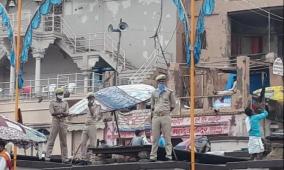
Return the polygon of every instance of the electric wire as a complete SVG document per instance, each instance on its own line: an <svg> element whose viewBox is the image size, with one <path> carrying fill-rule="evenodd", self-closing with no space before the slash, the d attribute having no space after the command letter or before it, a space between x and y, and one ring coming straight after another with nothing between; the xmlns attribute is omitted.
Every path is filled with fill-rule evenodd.
<svg viewBox="0 0 284 170"><path fill-rule="evenodd" d="M258 6L252 3L247 0L242 0L242 1L247 3L254 7L255 7L260 10L264 12L266 12L266 13L279 18L283 20L284 20L284 18L278 15L264 9L260 7L256 7Z"/></svg>
<svg viewBox="0 0 284 170"><path fill-rule="evenodd" d="M270 18L268 16L258 12L252 9L247 9L250 11L254 13L262 16L266 18ZM244 8L248 8L246 6L239 3L235 1L233 1L234 3L240 7ZM276 21L283 22L283 20L278 19L271 17L271 19Z"/></svg>
<svg viewBox="0 0 284 170"><path fill-rule="evenodd" d="M159 21L155 34L151 37L149 38L154 38L154 45L156 49L157 42L158 44L160 49L164 60L168 69L169 65L169 64L166 59L162 45L160 41L159 35L161 27L162 20L163 14L163 0L161 0L160 3L161 4L160 7L160 17Z"/></svg>

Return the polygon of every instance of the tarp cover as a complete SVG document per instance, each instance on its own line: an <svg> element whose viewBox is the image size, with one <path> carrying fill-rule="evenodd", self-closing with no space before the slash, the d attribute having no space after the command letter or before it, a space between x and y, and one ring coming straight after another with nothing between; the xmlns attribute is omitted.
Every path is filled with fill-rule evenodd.
<svg viewBox="0 0 284 170"><path fill-rule="evenodd" d="M0 140L3 140L8 142L12 142L18 146L20 147L24 147L26 148L32 145L39 143L43 143L47 141L47 137L43 134L29 127L25 126L21 124L10 120L2 116L0 116Z"/></svg>
<svg viewBox="0 0 284 170"><path fill-rule="evenodd" d="M114 86L102 89L95 93L94 93L96 98L95 103L101 106L101 112L108 112L132 107L139 103L140 103L149 99L150 99L152 92L156 89L152 86L143 84L137 84L133 85L130 85ZM84 114L88 113L88 105L87 107L88 102L87 99L82 99L77 103L69 109L69 113L73 115L77 115Z"/></svg>

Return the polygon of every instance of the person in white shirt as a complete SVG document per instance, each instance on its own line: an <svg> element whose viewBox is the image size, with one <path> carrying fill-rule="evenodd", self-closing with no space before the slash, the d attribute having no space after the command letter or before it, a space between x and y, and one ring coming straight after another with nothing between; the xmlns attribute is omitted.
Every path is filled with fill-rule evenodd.
<svg viewBox="0 0 284 170"><path fill-rule="evenodd" d="M5 147L6 143L5 141L0 140L0 170L12 170L12 164L10 154L6 151Z"/></svg>

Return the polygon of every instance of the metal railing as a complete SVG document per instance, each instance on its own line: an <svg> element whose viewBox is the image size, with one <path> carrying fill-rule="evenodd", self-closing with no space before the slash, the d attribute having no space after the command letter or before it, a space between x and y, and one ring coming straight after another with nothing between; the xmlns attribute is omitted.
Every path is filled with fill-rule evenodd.
<svg viewBox="0 0 284 170"><path fill-rule="evenodd" d="M109 33L105 32L88 33L82 34L78 34L74 33L70 25L64 18L59 16L55 16L54 19L60 17L60 24L57 20L54 30L62 35L65 42L65 43L69 45L69 48L71 48L74 54L79 53L88 53L98 51L103 51L111 54L111 56L115 56L113 59L114 63L115 61L114 59L116 56L117 47L117 42L111 37ZM126 53L124 49L120 49L119 59L119 63L122 64L123 68L127 67L126 66Z"/></svg>
<svg viewBox="0 0 284 170"><path fill-rule="evenodd" d="M147 59L133 75L129 78L130 84L137 83L141 83L149 72L152 70L156 62L158 57L157 57L159 53L159 50L155 49L154 49L151 54Z"/></svg>
<svg viewBox="0 0 284 170"><path fill-rule="evenodd" d="M60 15L54 15L54 13L41 17L41 23L39 28L34 31L37 32L52 33L56 36L63 38L64 43L71 49L74 54L83 53L87 53L97 51L103 51L110 54L109 56L113 57L113 62L116 62L115 58L117 50L117 42L106 32L89 33L81 34L76 34L73 30L69 23ZM22 20L22 34L24 35L27 28L30 22L32 17L32 13L24 13ZM124 49L120 49L119 60L119 64L122 65L122 69L126 67L126 53ZM10 18L12 27L15 28L18 22L15 14L9 14ZM0 25L0 37L7 37L7 32L6 28L2 25ZM2 20L0 17L0 23ZM14 36L16 33L14 30Z"/></svg>
<svg viewBox="0 0 284 170"><path fill-rule="evenodd" d="M38 80L25 80L24 83L24 87L20 91L20 96L22 100L26 100L33 99L39 96L41 96L47 99L52 99L54 96L54 92L56 88L62 88L67 91L73 96L78 96L83 95L87 92L94 92L99 90L104 87L104 80L103 75L95 73L87 73L88 77L86 80L86 73L74 73L72 74L62 74L58 75L53 78L42 79ZM0 100L8 100L13 99L15 95L13 88L10 87L11 85L14 86L14 82L0 82ZM36 86L36 81L40 84L39 86ZM98 79L102 76L102 80ZM35 91L38 89L40 91Z"/></svg>

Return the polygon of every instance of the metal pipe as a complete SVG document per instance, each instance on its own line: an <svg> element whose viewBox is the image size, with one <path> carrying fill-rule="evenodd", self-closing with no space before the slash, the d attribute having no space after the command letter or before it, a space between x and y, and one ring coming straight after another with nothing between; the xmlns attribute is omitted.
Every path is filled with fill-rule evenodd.
<svg viewBox="0 0 284 170"><path fill-rule="evenodd" d="M268 16L268 52L271 52L271 44L270 40L271 42L271 36L270 38L271 34L270 36L271 30L271 17L270 19L271 16L269 11Z"/></svg>
<svg viewBox="0 0 284 170"><path fill-rule="evenodd" d="M116 63L116 66L114 80L114 85L118 85L118 75L119 77L118 73L118 69L119 57L120 49L121 35L121 31L117 32L119 33L119 37L117 47Z"/></svg>
<svg viewBox="0 0 284 170"><path fill-rule="evenodd" d="M121 144L121 137L119 128L118 124L117 115L115 111L113 113L115 120L116 125L118 134L118 144Z"/></svg>
<svg viewBox="0 0 284 170"><path fill-rule="evenodd" d="M195 97L194 99L195 93L195 67L194 54L195 36L195 0L191 0L190 8L191 16L191 22L190 26L191 30L190 33L191 51L191 57L190 62L191 60L190 67L190 110L190 121L191 119L190 128L190 132L191 160L191 170L195 170L195 130L194 132L195 126L195 122L194 118L195 112Z"/></svg>
<svg viewBox="0 0 284 170"><path fill-rule="evenodd" d="M15 68L16 74L16 87L15 94L16 92L15 105L15 120L18 121L18 117L19 101L19 86L18 88L19 82L18 80L19 76L19 69L20 63L21 45L21 27L22 9L22 0L18 0L17 15L18 23L17 28L17 32L18 32L17 36L16 57L16 70ZM13 161L14 159L14 170L18 169L17 168L17 148L18 147L14 146L14 156Z"/></svg>

